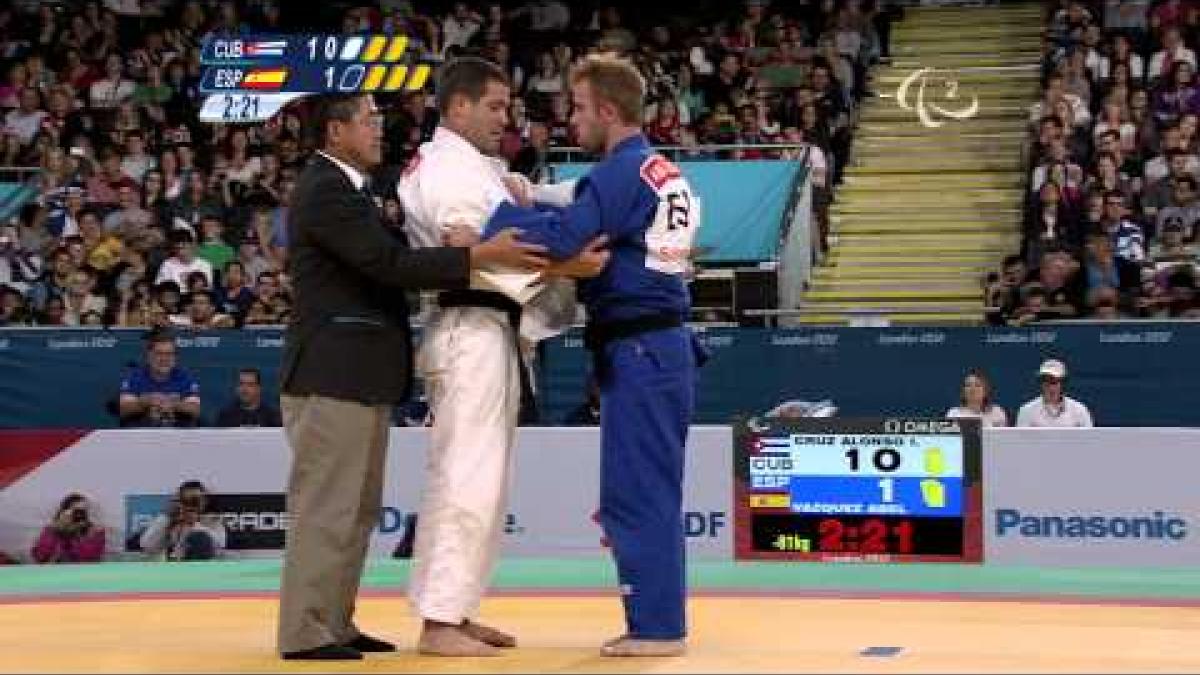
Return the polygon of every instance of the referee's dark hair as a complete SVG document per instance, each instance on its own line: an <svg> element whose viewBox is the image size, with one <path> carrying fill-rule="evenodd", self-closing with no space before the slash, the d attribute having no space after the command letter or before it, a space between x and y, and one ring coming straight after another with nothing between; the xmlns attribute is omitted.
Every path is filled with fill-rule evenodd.
<svg viewBox="0 0 1200 675"><path fill-rule="evenodd" d="M328 144L330 123L334 121L349 123L360 109L362 99L370 94L360 92L353 93L335 93L318 95L312 99L308 133L311 146L318 149L326 149Z"/></svg>
<svg viewBox="0 0 1200 675"><path fill-rule="evenodd" d="M444 65L439 74L437 85L437 104L439 113L444 116L448 111L455 96L464 96L473 103L479 101L483 96L488 82L496 82L511 88L510 79L499 65L485 59L473 56L457 57Z"/></svg>

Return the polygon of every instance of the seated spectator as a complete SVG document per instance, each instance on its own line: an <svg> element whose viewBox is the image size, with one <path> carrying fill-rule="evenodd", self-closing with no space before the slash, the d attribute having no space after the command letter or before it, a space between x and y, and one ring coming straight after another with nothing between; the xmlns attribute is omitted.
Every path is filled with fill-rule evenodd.
<svg viewBox="0 0 1200 675"><path fill-rule="evenodd" d="M64 327L68 325L65 320L66 314L66 306L62 296L54 295L47 299L42 310L36 314L36 325L40 326L55 327Z"/></svg>
<svg viewBox="0 0 1200 675"><path fill-rule="evenodd" d="M0 327L19 326L29 325L30 318L24 295L19 289L7 284L0 284Z"/></svg>
<svg viewBox="0 0 1200 675"><path fill-rule="evenodd" d="M1034 283L1023 284L1019 291L1019 301L1014 311L1009 314L1008 325L1015 326L1024 326L1041 320L1059 318L1057 313L1047 311L1047 303L1046 294L1040 284Z"/></svg>
<svg viewBox="0 0 1200 675"><path fill-rule="evenodd" d="M20 92L19 105L16 109L9 111L4 119L3 132L12 135L18 139L22 145L29 145L40 130L47 115L46 111L42 109L41 95L36 89L26 88Z"/></svg>
<svg viewBox="0 0 1200 675"><path fill-rule="evenodd" d="M146 139L141 131L137 130L127 134L125 138L125 148L121 165L122 173L137 183L142 183L146 172L155 166L155 160L146 153Z"/></svg>
<svg viewBox="0 0 1200 675"><path fill-rule="evenodd" d="M237 260L245 270L246 278L260 282L263 274L269 274L273 268L272 264L262 252L262 240L256 228L247 228L243 234L238 246L237 255Z"/></svg>
<svg viewBox="0 0 1200 675"><path fill-rule="evenodd" d="M992 401L992 391L990 381L981 370L972 369L965 375L960 394L960 405L949 409L945 416L949 418L969 418L980 419L982 426L987 427L1008 427L1008 419L1004 409Z"/></svg>
<svg viewBox="0 0 1200 675"><path fill-rule="evenodd" d="M1122 314L1119 308L1120 299L1116 289L1109 287L1099 287L1088 293L1088 317L1095 320L1112 321L1122 318Z"/></svg>
<svg viewBox="0 0 1200 675"><path fill-rule="evenodd" d="M110 231L118 231L125 221L133 220L132 226L142 227L150 224L150 214L139 207L139 187L134 181L123 174L121 168L121 155L115 152L103 156L100 172L92 176L87 185L86 194L89 203L106 206L111 205L117 209L105 219L105 227Z"/></svg>
<svg viewBox="0 0 1200 675"><path fill-rule="evenodd" d="M241 321L255 297L253 292L246 283L246 276L245 269L241 262L234 260L227 264L221 276L221 282L216 291L216 302L219 311Z"/></svg>
<svg viewBox="0 0 1200 675"><path fill-rule="evenodd" d="M1087 128L1091 121L1091 114L1084 102L1078 97L1065 91L1064 79L1061 74L1054 73L1047 78L1042 100L1031 106L1030 123L1036 123L1045 115L1054 113L1058 102L1065 100L1070 107L1071 112L1072 124L1077 127Z"/></svg>
<svg viewBox="0 0 1200 675"><path fill-rule="evenodd" d="M1016 427L1093 427L1093 421L1089 410L1084 404L1064 395L1064 384L1067 372L1065 364L1061 361L1054 359L1048 359L1039 367L1038 376L1042 395L1021 406L1017 418Z"/></svg>
<svg viewBox="0 0 1200 675"><path fill-rule="evenodd" d="M1196 158L1181 151L1172 150L1167 161L1167 172L1161 177L1148 184L1143 193L1142 203L1143 213L1154 222L1158 219L1158 211L1171 205L1175 190L1174 182L1181 178L1194 176L1188 169L1189 161ZM1149 175L1150 164L1147 163L1147 175Z"/></svg>
<svg viewBox="0 0 1200 675"><path fill-rule="evenodd" d="M278 325L275 315L268 304L261 299L256 298L251 303L246 313L243 323L246 326L271 326Z"/></svg>
<svg viewBox="0 0 1200 675"><path fill-rule="evenodd" d="M679 119L676 103L672 98L666 98L657 103L655 116L646 126L645 131L648 139L655 145L676 146L681 144L680 131L682 126Z"/></svg>
<svg viewBox="0 0 1200 675"><path fill-rule="evenodd" d="M146 362L137 367L123 379L120 386L119 409L122 426L163 427L193 427L200 416L201 402L199 385L187 371L177 366L177 349L174 338L164 332L156 332L147 337Z"/></svg>
<svg viewBox="0 0 1200 675"><path fill-rule="evenodd" d="M163 261L155 278L156 285L166 281L175 282L180 289L187 289L187 277L193 272L202 272L210 287L213 280L213 269L211 264L206 260L196 257L196 246L192 231L184 229L176 229L171 232L170 239L173 255L169 258Z"/></svg>
<svg viewBox="0 0 1200 675"><path fill-rule="evenodd" d="M1194 73L1197 65L1196 55L1193 50L1189 49L1184 42L1178 27L1171 27L1162 32L1162 49L1154 53L1150 60L1147 75L1152 82L1170 74L1170 68L1177 63L1182 62L1189 63Z"/></svg>
<svg viewBox="0 0 1200 675"><path fill-rule="evenodd" d="M31 308L36 311L42 311L51 297L60 298L68 292L70 278L76 267L68 251L61 247L56 249L51 253L49 265L43 270L42 277L30 287L28 294Z"/></svg>
<svg viewBox="0 0 1200 675"><path fill-rule="evenodd" d="M262 384L260 371L254 368L245 368L238 371L238 382L236 390L236 399L229 404L218 413L215 426L220 427L281 427L282 423L279 410L263 402Z"/></svg>
<svg viewBox="0 0 1200 675"><path fill-rule="evenodd" d="M1168 271L1166 279L1166 292L1170 318L1195 318L1197 307L1197 298L1196 271L1194 267L1176 266Z"/></svg>
<svg viewBox="0 0 1200 675"><path fill-rule="evenodd" d="M199 330L210 329L227 329L236 327L236 321L232 316L218 312L214 294L207 290L197 290L189 293L186 302L186 315L176 322L179 325Z"/></svg>
<svg viewBox="0 0 1200 675"><path fill-rule="evenodd" d="M1196 175L1200 172L1200 158L1190 152L1184 142L1182 132L1177 122L1165 126L1160 133L1159 154L1146 162L1143 173L1144 180L1147 185L1151 185L1156 181L1167 176L1169 172L1169 163L1172 152L1180 152L1185 154L1187 172Z"/></svg>
<svg viewBox="0 0 1200 675"><path fill-rule="evenodd" d="M1038 260L1044 251L1073 246L1078 240L1078 226L1072 209L1061 201L1059 185L1052 182L1041 185L1038 201L1026 216L1025 231L1025 242L1028 248L1026 255L1032 260Z"/></svg>
<svg viewBox="0 0 1200 675"><path fill-rule="evenodd" d="M79 235L82 239L85 250L85 263L99 273L105 273L112 269L121 261L124 251L124 246L121 239L104 228L101 222L99 214L95 209L86 208L79 212L78 221Z"/></svg>
<svg viewBox="0 0 1200 675"><path fill-rule="evenodd" d="M214 215L204 215L200 222L201 243L196 250L197 258L208 262L212 270L222 269L231 261L235 259L236 255L233 249L224 239L224 225L220 219ZM213 279L210 274L209 281Z"/></svg>
<svg viewBox="0 0 1200 675"><path fill-rule="evenodd" d="M88 98L91 107L97 109L112 109L132 98L136 88L135 82L124 75L124 67L122 58L120 54L112 53L104 60L104 77L91 84Z"/></svg>
<svg viewBox="0 0 1200 675"><path fill-rule="evenodd" d="M1116 191L1105 194L1105 208L1104 215L1101 225L1104 232L1110 237L1115 255L1134 263L1140 263L1146 258L1145 247L1145 240L1142 229L1139 225L1128 219L1128 212L1122 194Z"/></svg>
<svg viewBox="0 0 1200 675"><path fill-rule="evenodd" d="M1082 49L1074 49L1060 65L1059 70L1063 77L1063 89L1067 94L1076 96L1084 105L1089 105L1092 100L1092 87L1091 80L1085 66L1086 55Z"/></svg>
<svg viewBox="0 0 1200 675"><path fill-rule="evenodd" d="M1197 257L1197 251L1194 245L1187 243L1187 232L1195 232L1194 228L1181 222L1169 221L1160 228L1158 240L1151 246L1150 257L1156 271L1161 272L1172 269L1181 265L1191 268L1195 267L1200 261Z"/></svg>
<svg viewBox="0 0 1200 675"><path fill-rule="evenodd" d="M1168 77L1160 83L1154 96L1153 111L1161 123L1177 121L1181 115L1200 109L1200 102L1195 85L1195 66L1185 61L1177 61L1172 66Z"/></svg>
<svg viewBox="0 0 1200 675"><path fill-rule="evenodd" d="M1049 155L1034 169L1031 177L1030 188L1032 192L1039 192L1044 184L1049 181L1055 182L1061 189L1071 194L1062 195L1065 202L1078 201L1079 194L1083 181L1083 172L1080 166L1069 157L1065 140L1056 140L1051 143Z"/></svg>
<svg viewBox="0 0 1200 675"><path fill-rule="evenodd" d="M226 546L227 531L225 526L217 515L208 512L208 491L201 481L189 480L180 485L175 495L170 501L166 512L157 516L149 523L139 539L141 550L158 559L173 561L211 560L220 557Z"/></svg>
<svg viewBox="0 0 1200 675"><path fill-rule="evenodd" d="M1158 211L1155 220L1154 234L1160 237L1167 227L1173 226L1182 231L1184 239L1190 240L1194 239L1197 229L1197 223L1200 219L1200 202L1197 198L1197 180L1190 175L1183 175L1173 179L1171 185L1172 189L1168 205Z"/></svg>
<svg viewBox="0 0 1200 675"><path fill-rule="evenodd" d="M1114 191L1120 192L1127 203L1134 203L1136 192L1135 181L1120 172L1119 159L1114 155L1105 153L1097 156L1093 172L1089 177L1084 186L1084 192L1088 194L1097 193L1102 195Z"/></svg>
<svg viewBox="0 0 1200 675"><path fill-rule="evenodd" d="M1079 264L1071 254L1062 250L1049 250L1044 252L1038 265L1036 283L1044 295L1045 303L1043 308L1044 318L1071 318L1079 315L1083 297L1083 285L1081 276L1078 272Z"/></svg>
<svg viewBox="0 0 1200 675"><path fill-rule="evenodd" d="M50 524L44 527L31 551L33 560L40 564L101 562L105 552L105 529L95 522L91 514L87 498L78 493L71 493L62 500Z"/></svg>
<svg viewBox="0 0 1200 675"><path fill-rule="evenodd" d="M1098 140L1101 135L1110 130L1118 132L1122 150L1126 153L1133 153L1136 148L1136 138L1137 128L1124 118L1125 112L1120 102L1110 97L1104 101L1101 113L1093 129L1093 137Z"/></svg>
<svg viewBox="0 0 1200 675"><path fill-rule="evenodd" d="M81 325L81 318L86 314L94 312L103 317L107 310L107 298L94 293L97 283L96 271L86 266L74 271L70 278L67 292L63 297L66 310L64 320L66 325L74 326Z"/></svg>
<svg viewBox="0 0 1200 675"><path fill-rule="evenodd" d="M1086 291L1090 293L1103 288L1110 288L1123 293L1134 291L1140 280L1140 265L1114 255L1110 238L1103 232L1097 231L1088 234L1085 248L1086 252L1083 267Z"/></svg>

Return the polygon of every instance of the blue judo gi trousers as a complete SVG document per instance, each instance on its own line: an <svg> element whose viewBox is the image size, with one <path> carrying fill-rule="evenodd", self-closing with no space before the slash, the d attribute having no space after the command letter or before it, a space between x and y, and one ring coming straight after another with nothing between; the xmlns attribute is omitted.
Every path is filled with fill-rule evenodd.
<svg viewBox="0 0 1200 675"><path fill-rule="evenodd" d="M691 329L676 326L612 340L596 349L596 369L601 398L601 478L599 520L614 554L622 593L628 636L643 639L680 639L686 636L685 534L683 529L682 498L686 438L694 407L697 362Z"/></svg>

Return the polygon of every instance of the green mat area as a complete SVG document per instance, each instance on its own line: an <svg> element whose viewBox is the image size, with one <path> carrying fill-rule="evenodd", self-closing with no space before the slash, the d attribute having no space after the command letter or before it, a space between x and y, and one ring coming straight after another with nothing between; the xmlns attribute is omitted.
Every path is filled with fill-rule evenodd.
<svg viewBox="0 0 1200 675"><path fill-rule="evenodd" d="M1091 596L1111 599L1200 601L1200 570L1179 568L1143 569L1083 568L1073 569L926 564L882 565L795 563L738 563L726 561L692 561L688 567L692 590L813 592L824 593L986 593L1049 596ZM279 559L183 563L136 562L81 565L0 567L0 595L94 593L276 591L279 583ZM541 590L612 589L616 584L612 562L605 560L513 559L501 561L494 577L494 588ZM408 561L372 560L363 581L366 588L397 590L407 584Z"/></svg>

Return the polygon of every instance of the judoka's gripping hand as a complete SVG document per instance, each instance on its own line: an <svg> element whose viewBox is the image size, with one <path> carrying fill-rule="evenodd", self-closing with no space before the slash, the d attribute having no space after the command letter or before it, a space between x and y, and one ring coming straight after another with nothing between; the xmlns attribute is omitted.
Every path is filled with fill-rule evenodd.
<svg viewBox="0 0 1200 675"><path fill-rule="evenodd" d="M519 241L520 229L506 228L487 240L470 247L470 260L473 269L489 268L494 265L504 267L533 271L544 270L549 261L545 256L545 247L535 244Z"/></svg>
<svg viewBox="0 0 1200 675"><path fill-rule="evenodd" d="M522 174L509 172L503 179L504 184L518 205L527 208L533 206L535 189L530 180Z"/></svg>
<svg viewBox="0 0 1200 675"><path fill-rule="evenodd" d="M548 277L554 276L576 278L592 278L597 276L603 271L611 257L611 253L608 249L608 237L602 234L592 239L584 249L574 257L565 261L550 263L543 273Z"/></svg>

